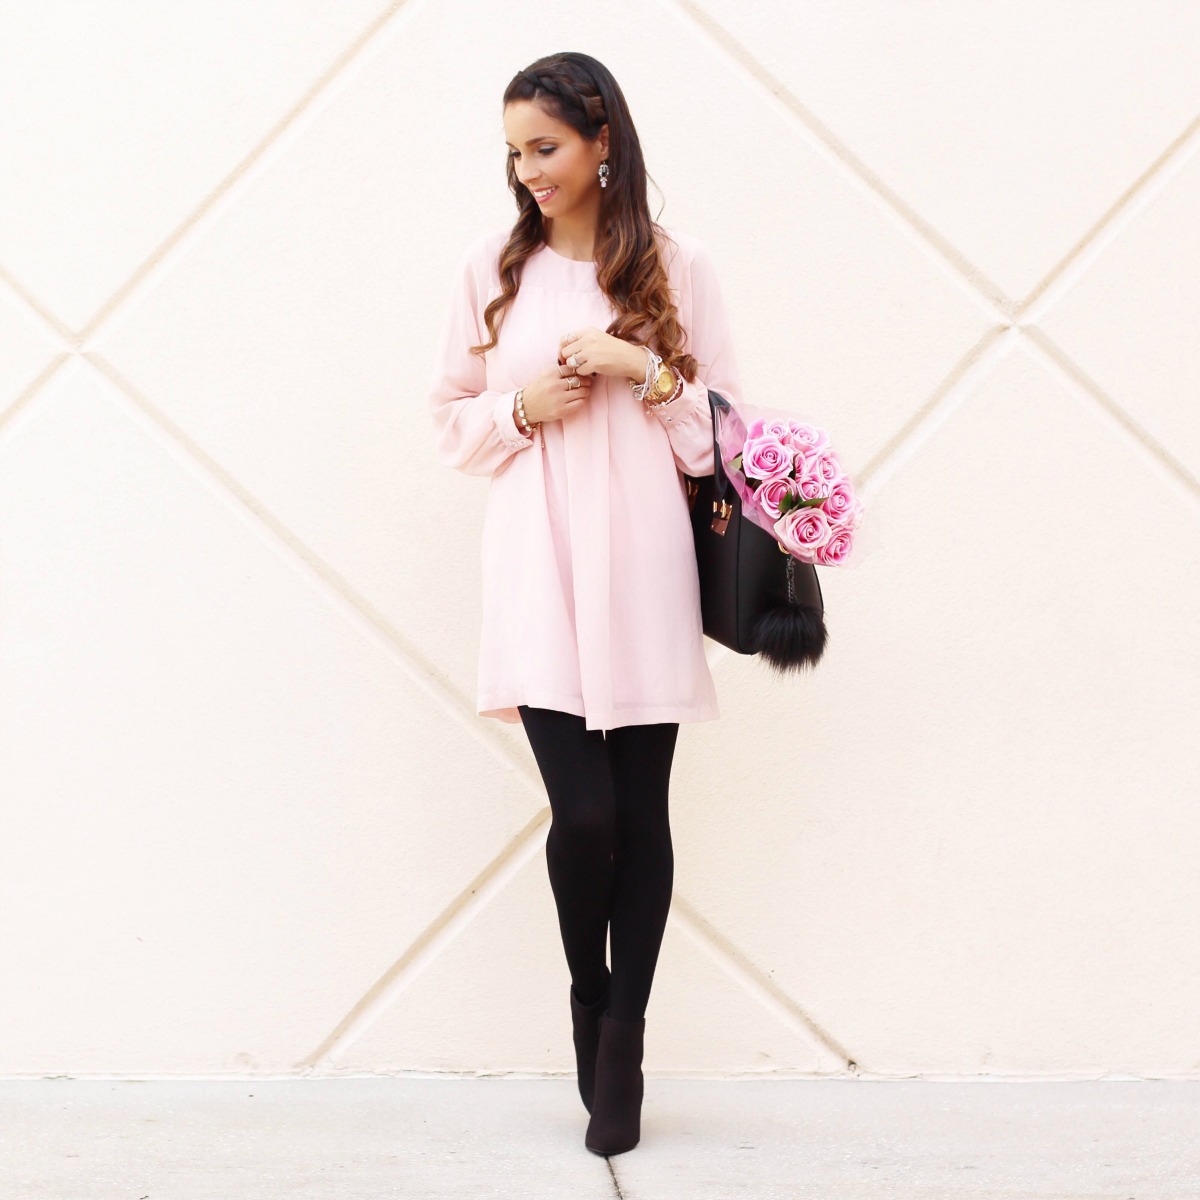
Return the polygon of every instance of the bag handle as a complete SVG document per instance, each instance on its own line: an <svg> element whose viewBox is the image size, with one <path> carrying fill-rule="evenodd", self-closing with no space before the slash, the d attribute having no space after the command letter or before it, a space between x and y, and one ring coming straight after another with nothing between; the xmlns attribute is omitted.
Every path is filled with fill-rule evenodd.
<svg viewBox="0 0 1200 1200"><path fill-rule="evenodd" d="M712 506L713 512L710 528L716 534L724 536L733 512L732 494L735 490L729 480L721 459L721 448L719 444L717 410L727 413L731 410L730 402L721 394L709 389L708 394L713 423L714 464L713 501Z"/></svg>
<svg viewBox="0 0 1200 1200"><path fill-rule="evenodd" d="M726 500L727 493L734 490L723 467L718 434L717 410L731 411L730 402L718 392L708 388L707 396L712 416L714 469L713 474L713 515L711 528L714 532L724 535L732 509L732 502ZM699 490L698 477L685 475L689 510L693 507Z"/></svg>
<svg viewBox="0 0 1200 1200"><path fill-rule="evenodd" d="M708 389L708 397L713 419L714 471L714 498L718 503L724 500L727 492L731 487L722 463L718 434L717 409L727 412L731 411L731 404L724 396L712 389Z"/></svg>

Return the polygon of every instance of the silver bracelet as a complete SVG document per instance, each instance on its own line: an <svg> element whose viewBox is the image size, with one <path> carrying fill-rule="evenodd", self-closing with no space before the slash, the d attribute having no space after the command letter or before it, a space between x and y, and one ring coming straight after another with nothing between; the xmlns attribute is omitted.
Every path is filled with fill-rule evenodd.
<svg viewBox="0 0 1200 1200"><path fill-rule="evenodd" d="M631 390L636 399L643 400L657 375L662 359L651 350L649 346L641 347L647 351L648 357L644 383L636 384L631 380L629 381Z"/></svg>
<svg viewBox="0 0 1200 1200"><path fill-rule="evenodd" d="M630 387L636 399L643 401L647 409L655 409L671 403L678 398L682 391L683 377L676 367L671 368L676 380L675 388L670 395L657 402L650 402L645 399L647 393L657 379L663 360L648 347L644 346L648 353L648 357L645 380L642 384L635 384L630 380Z"/></svg>

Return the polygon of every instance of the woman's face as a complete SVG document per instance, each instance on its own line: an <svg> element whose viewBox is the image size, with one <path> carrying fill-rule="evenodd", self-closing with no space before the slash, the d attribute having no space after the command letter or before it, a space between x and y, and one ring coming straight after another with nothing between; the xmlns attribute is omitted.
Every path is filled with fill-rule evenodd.
<svg viewBox="0 0 1200 1200"><path fill-rule="evenodd" d="M590 208L596 204L599 187L598 166L607 157L608 130L605 124L595 142L588 142L571 126L552 117L532 100L511 102L504 110L504 125L508 156L512 159L517 180L532 193L544 216L557 218L584 203ZM538 194L545 189L554 189L546 198Z"/></svg>

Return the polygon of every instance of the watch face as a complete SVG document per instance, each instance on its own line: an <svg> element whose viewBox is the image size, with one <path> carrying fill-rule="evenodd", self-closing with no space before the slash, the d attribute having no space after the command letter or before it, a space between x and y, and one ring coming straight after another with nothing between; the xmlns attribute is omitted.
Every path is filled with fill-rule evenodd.
<svg viewBox="0 0 1200 1200"><path fill-rule="evenodd" d="M656 378L655 385L655 390L660 394L666 394L673 389L674 378L673 373L670 369L664 366L660 370Z"/></svg>

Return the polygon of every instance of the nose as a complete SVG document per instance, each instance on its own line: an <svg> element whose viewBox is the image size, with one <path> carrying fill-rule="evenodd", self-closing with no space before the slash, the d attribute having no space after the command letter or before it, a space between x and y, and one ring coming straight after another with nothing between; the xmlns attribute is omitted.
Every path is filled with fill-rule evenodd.
<svg viewBox="0 0 1200 1200"><path fill-rule="evenodd" d="M518 181L525 186L529 187L533 177L530 171L528 158L524 163L516 165L515 172Z"/></svg>

